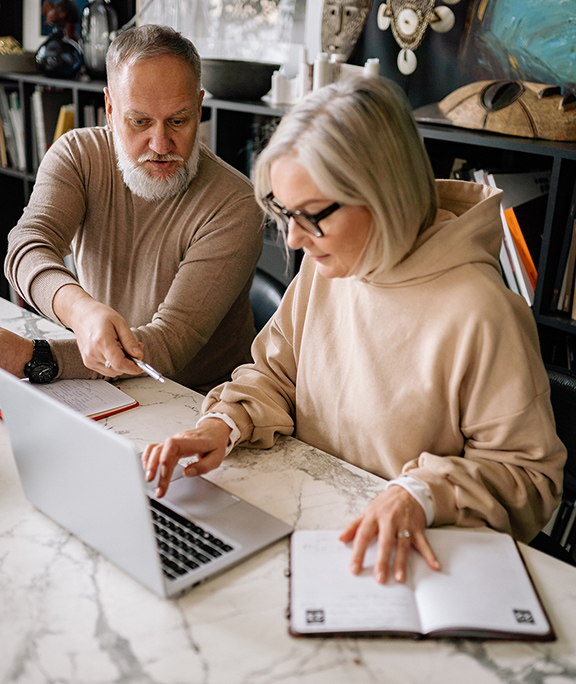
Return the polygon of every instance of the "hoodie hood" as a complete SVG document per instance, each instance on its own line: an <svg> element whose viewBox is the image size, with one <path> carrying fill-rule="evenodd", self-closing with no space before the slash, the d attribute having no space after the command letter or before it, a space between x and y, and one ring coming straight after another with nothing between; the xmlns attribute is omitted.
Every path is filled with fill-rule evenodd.
<svg viewBox="0 0 576 684"><path fill-rule="evenodd" d="M373 279L369 277L364 279L372 283L391 287L413 285L434 278L450 269L472 263L482 263L490 265L500 273L499 257L502 240L502 227L500 211L501 190L473 182L450 180L438 180L439 208L435 222L418 237L411 251L395 267Z"/></svg>

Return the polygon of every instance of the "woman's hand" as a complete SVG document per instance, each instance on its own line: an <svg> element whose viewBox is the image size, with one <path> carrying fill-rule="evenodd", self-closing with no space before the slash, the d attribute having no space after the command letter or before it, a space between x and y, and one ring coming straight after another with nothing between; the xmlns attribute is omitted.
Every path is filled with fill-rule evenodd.
<svg viewBox="0 0 576 684"><path fill-rule="evenodd" d="M136 340L128 323L120 314L110 307L96 301L79 286L71 284L59 289L54 297L53 308L60 321L74 332L84 365L88 368L104 376L113 377L126 374L131 375L141 375L141 369L126 357L126 353L141 360L143 356L143 345Z"/></svg>
<svg viewBox="0 0 576 684"><path fill-rule="evenodd" d="M387 583L390 566L393 558L393 575L395 580L401 583L405 581L408 556L413 546L420 552L431 569L440 571L440 565L425 535L426 520L424 510L414 497L401 486L392 485L371 502L360 517L348 525L339 537L341 541L353 543L351 570L354 574L360 574L366 549L373 539L377 538L377 557L374 569L374 578L380 583Z"/></svg>
<svg viewBox="0 0 576 684"><path fill-rule="evenodd" d="M151 444L147 446L142 456L142 463L146 473L146 481L152 482L159 471L159 478L155 494L159 498L166 494L172 473L179 460L184 457L196 456L199 460L184 469L184 476L192 477L206 473L218 467L223 461L231 432L231 428L218 418L207 418L196 428L192 430L178 433L159 444Z"/></svg>

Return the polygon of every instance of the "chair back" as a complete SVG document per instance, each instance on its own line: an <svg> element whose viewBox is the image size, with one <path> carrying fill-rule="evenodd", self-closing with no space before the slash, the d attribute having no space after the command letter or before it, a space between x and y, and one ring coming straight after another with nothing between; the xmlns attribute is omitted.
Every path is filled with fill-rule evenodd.
<svg viewBox="0 0 576 684"><path fill-rule="evenodd" d="M556 423L557 433L567 449L568 455L564 471L564 490L576 491L576 375L564 370L548 366L547 370L551 389L551 400Z"/></svg>
<svg viewBox="0 0 576 684"><path fill-rule="evenodd" d="M285 290L284 286L262 270L257 269L254 278L250 293L250 303L253 314L256 331L260 331L276 311L279 305Z"/></svg>
<svg viewBox="0 0 576 684"><path fill-rule="evenodd" d="M568 371L554 367L546 367L550 383L552 406L556 423L556 430L558 435L567 449L567 459L564 470L564 489L561 503L560 503L549 535L542 531L530 542L530 546L572 565L576 566L576 522L575 517L576 503L576 376Z"/></svg>

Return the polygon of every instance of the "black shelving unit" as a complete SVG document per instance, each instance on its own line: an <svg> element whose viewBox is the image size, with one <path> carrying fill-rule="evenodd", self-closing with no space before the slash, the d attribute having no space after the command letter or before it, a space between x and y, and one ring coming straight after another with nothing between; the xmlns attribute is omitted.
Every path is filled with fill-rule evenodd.
<svg viewBox="0 0 576 684"><path fill-rule="evenodd" d="M552 308L553 290L576 179L576 142L564 143L528 139L438 125L420 124L419 129L428 151L437 177L448 177L455 159L464 159L474 167L508 172L534 170L544 170L550 173L550 191L541 208L541 215L533 234L526 236L538 269L538 275L533 312L539 328L545 358L554 354L554 349L568 337L576 339L576 321ZM3 210L0 214L0 232L5 245L6 235L18 219L29 198L35 180L30 109L30 98L36 85L66 90L75 106L77 127L84 125L82 114L84 105L89 103L104 104L103 82L76 80L51 79L37 74L0 73L0 82L18 89L24 113L26 133L27 167L24 171L0 167L0 192L3 198ZM289 108L273 107L264 101L256 102L228 101L206 96L203 105L202 121L210 120L209 146L224 160L243 173L249 175L253 157L265 140L261 133L264 128L272 129ZM287 264L284 248L273 227L267 226L263 255L259 267L287 286L299 268L299 254L290 252ZM0 295L7 296L7 285L2 277L0 281Z"/></svg>
<svg viewBox="0 0 576 684"><path fill-rule="evenodd" d="M455 158L465 159L468 163L479 168L499 169L505 172L544 170L550 172L550 190L541 207L541 215L536 217L538 224L538 233L526 237L529 244L537 246L531 250L539 271L532 310L539 328L543 352L546 362L558 361L555 356L558 345L563 346L567 335L576 337L576 322L567 314L559 312L552 307L553 295L562 245L566 231L570 229L567 222L576 180L576 142L559 142L529 139L437 125L420 124L419 128L429 153L437 177L446 177Z"/></svg>

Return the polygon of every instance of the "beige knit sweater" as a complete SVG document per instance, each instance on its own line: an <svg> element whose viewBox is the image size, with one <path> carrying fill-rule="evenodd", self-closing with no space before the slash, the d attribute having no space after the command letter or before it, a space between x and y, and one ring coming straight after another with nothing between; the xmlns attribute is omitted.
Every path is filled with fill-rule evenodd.
<svg viewBox="0 0 576 684"><path fill-rule="evenodd" d="M248 180L202 146L198 172L188 189L174 197L154 203L131 194L118 171L111 132L103 128L76 129L58 140L49 150L40 167L32 196L18 225L10 232L6 274L14 288L43 314L55 320L51 300L62 285L77 281L62 263L72 244L80 285L97 300L111 306L126 318L139 341L144 342L145 360L166 375L190 387L203 391L226 379L237 365L250 360L249 348L255 332L248 299L251 280L262 245L261 216ZM97 377L83 365L75 340L51 342L63 377Z"/></svg>
<svg viewBox="0 0 576 684"><path fill-rule="evenodd" d="M550 517L560 497L565 450L555 433L547 376L542 363L534 318L523 299L506 288L499 273L498 256L501 238L499 192L469 182L439 181L441 206L436 223L421 236L409 256L375 283L352 278L327 280L316 273L314 263L305 259L296 281L292 283L275 317L256 339L252 350L255 363L235 370L233 381L210 392L202 410L227 412L235 421L247 446L269 447L279 434L289 434L387 479L408 473L428 484L435 508L435 524L488 525L525 541L533 538Z"/></svg>

